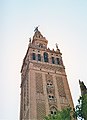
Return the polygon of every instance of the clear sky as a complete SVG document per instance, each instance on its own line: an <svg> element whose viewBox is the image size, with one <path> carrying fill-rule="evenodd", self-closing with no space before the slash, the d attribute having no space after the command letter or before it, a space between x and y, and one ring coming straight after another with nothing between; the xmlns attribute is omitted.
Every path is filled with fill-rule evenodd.
<svg viewBox="0 0 87 120"><path fill-rule="evenodd" d="M20 88L21 76L20 72L23 58L24 58L28 45L29 40L28 38L33 36L34 32L34 28L38 25L40 25L39 29L43 35L47 38L49 42L48 45L50 49L55 48L55 43L58 43L60 49L63 55L62 54L63 59L70 88L73 99L75 105L77 104L77 100L80 96L80 92L78 80L83 80L87 87L87 32L87 0L0 0L0 120L18 120L19 118L20 102Z"/></svg>

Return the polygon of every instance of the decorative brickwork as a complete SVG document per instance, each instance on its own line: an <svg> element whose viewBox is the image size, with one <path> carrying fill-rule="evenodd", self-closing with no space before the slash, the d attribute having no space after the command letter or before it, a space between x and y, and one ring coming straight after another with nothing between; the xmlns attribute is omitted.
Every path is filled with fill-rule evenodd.
<svg viewBox="0 0 87 120"><path fill-rule="evenodd" d="M47 93L51 94L49 93L54 94L55 94L54 88L53 84L52 86L47 86Z"/></svg>
<svg viewBox="0 0 87 120"><path fill-rule="evenodd" d="M45 77L46 77L46 81L47 91L48 94L55 94L54 88L52 75L46 74Z"/></svg>
<svg viewBox="0 0 87 120"><path fill-rule="evenodd" d="M67 105L61 105L61 109L64 109L69 106Z"/></svg>
<svg viewBox="0 0 87 120"><path fill-rule="evenodd" d="M55 96L55 88L53 84L53 79L52 75L48 74L45 75L46 79L47 87L47 92L48 98L49 106L53 105L57 105L57 100Z"/></svg>
<svg viewBox="0 0 87 120"><path fill-rule="evenodd" d="M49 79L53 84L53 80L52 75L48 74L44 75L46 76L46 83Z"/></svg>
<svg viewBox="0 0 87 120"><path fill-rule="evenodd" d="M33 63L34 67L42 69L43 68L44 69L51 70L55 71L64 72L64 69L63 68L58 66L54 66L50 64L51 65L38 63Z"/></svg>
<svg viewBox="0 0 87 120"><path fill-rule="evenodd" d="M40 120L44 120L42 119L46 116L46 112L45 103L43 101L39 101L41 102L37 102L37 119Z"/></svg>
<svg viewBox="0 0 87 120"><path fill-rule="evenodd" d="M57 100L55 99L53 100L49 100L49 107L53 105L57 106Z"/></svg>
<svg viewBox="0 0 87 120"><path fill-rule="evenodd" d="M20 111L20 120L22 120L23 116L23 87L21 90L21 102L22 100L20 107L21 108Z"/></svg>
<svg viewBox="0 0 87 120"><path fill-rule="evenodd" d="M36 85L36 92L38 93L42 93L43 95L43 87L42 74L40 73L35 73Z"/></svg>
<svg viewBox="0 0 87 120"><path fill-rule="evenodd" d="M68 101L66 97L60 97L60 104L64 104L68 105Z"/></svg>
<svg viewBox="0 0 87 120"><path fill-rule="evenodd" d="M64 91L64 86L62 77L56 77L56 79L58 90L59 96L64 97L66 97L65 90Z"/></svg>
<svg viewBox="0 0 87 120"><path fill-rule="evenodd" d="M28 80L29 82L28 73L29 72L27 68L25 72L26 73L24 77L22 78L21 89L21 102L22 100L21 104L21 108L20 115L21 113L21 118L24 118L26 115L26 111L25 113L27 106L28 108L29 102L29 84Z"/></svg>
<svg viewBox="0 0 87 120"><path fill-rule="evenodd" d="M29 105L29 79L27 74L27 78L26 78L26 104L27 104L27 107ZM27 73L28 74L28 73Z"/></svg>
<svg viewBox="0 0 87 120"><path fill-rule="evenodd" d="M26 114L26 116L25 120L29 120L29 109Z"/></svg>

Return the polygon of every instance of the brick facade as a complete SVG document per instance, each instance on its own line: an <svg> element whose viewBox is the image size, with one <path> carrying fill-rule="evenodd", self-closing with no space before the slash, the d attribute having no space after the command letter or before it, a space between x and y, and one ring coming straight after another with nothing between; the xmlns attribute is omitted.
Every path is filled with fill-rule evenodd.
<svg viewBox="0 0 87 120"><path fill-rule="evenodd" d="M73 109L73 103L69 87L65 70L62 59L62 55L59 49L58 50L58 45L56 51L52 50L51 50L48 48L47 47L48 42L45 37L44 38L38 29L37 29L34 34L32 41L32 42L30 41L27 52L23 61L23 63L21 71L21 91L20 110L20 120L43 120L44 116L45 116L51 113L52 114L56 114L56 110L60 110L68 106L69 104Z"/></svg>

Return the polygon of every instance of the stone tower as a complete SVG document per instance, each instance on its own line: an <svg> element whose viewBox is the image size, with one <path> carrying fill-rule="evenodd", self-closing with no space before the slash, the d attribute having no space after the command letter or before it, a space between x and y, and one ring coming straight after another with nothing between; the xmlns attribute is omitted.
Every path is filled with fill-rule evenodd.
<svg viewBox="0 0 87 120"><path fill-rule="evenodd" d="M64 65L63 64L61 53L56 43L56 52L53 48L53 50L51 50L48 48L47 47L48 42L38 29L38 27L36 27L32 42L30 38L28 49L24 58L23 63L21 70L21 91L20 110L20 120L43 120L44 116L48 115L49 114L56 114L56 110L60 110L68 106L69 104L72 108L74 107L68 83Z"/></svg>

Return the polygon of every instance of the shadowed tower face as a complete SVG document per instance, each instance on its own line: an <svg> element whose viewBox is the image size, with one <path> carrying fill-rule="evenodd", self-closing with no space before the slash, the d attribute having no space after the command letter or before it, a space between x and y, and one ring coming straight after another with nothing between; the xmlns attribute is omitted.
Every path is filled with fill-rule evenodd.
<svg viewBox="0 0 87 120"><path fill-rule="evenodd" d="M69 104L73 109L73 103L69 87L66 74L65 72L65 68L63 64L61 53L56 43L56 51L52 50L51 50L48 48L47 47L48 42L45 37L44 38L40 31L36 27L32 40L32 42L30 38L30 41L26 54L24 58L22 67L21 72L21 91L20 110L20 120L43 120L44 116L48 115L49 114L56 114L56 110L60 110L68 106Z"/></svg>

